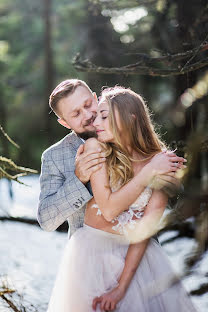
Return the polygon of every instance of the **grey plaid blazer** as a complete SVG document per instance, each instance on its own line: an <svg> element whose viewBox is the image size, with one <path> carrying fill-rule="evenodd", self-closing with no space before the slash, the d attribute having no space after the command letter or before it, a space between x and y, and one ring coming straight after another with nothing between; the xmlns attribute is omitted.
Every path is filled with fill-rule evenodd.
<svg viewBox="0 0 208 312"><path fill-rule="evenodd" d="M37 218L40 225L45 231L52 231L58 228L64 221L68 220L69 226L69 236L75 232L79 227L83 226L84 216L86 204L92 197L92 196L88 190L76 176L74 172L75 168L75 158L78 147L83 143L79 137L74 133L70 133L61 140L44 151L42 155L42 162L40 180L40 186L41 190L39 200Z"/></svg>

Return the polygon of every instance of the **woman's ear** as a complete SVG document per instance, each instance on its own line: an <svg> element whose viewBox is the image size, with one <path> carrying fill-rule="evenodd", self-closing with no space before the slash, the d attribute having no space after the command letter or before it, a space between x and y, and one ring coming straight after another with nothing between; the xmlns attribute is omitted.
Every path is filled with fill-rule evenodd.
<svg viewBox="0 0 208 312"><path fill-rule="evenodd" d="M131 114L131 116L132 116L135 121L136 119L136 118L135 114Z"/></svg>
<svg viewBox="0 0 208 312"><path fill-rule="evenodd" d="M58 123L59 123L63 126L69 129L71 129L69 125L65 122L66 121L60 118L57 119Z"/></svg>

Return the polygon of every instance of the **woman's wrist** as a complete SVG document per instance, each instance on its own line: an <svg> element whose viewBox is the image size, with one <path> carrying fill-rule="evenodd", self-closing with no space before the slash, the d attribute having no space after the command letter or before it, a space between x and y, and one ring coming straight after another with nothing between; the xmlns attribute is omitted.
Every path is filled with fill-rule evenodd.
<svg viewBox="0 0 208 312"><path fill-rule="evenodd" d="M144 187L148 186L148 184L150 184L155 176L157 175L157 171L155 169L152 165L153 164L149 163L147 164L141 169L140 173L142 176L142 182Z"/></svg>
<svg viewBox="0 0 208 312"><path fill-rule="evenodd" d="M117 287L121 293L125 294L127 290L128 286L123 283L119 282L119 285Z"/></svg>

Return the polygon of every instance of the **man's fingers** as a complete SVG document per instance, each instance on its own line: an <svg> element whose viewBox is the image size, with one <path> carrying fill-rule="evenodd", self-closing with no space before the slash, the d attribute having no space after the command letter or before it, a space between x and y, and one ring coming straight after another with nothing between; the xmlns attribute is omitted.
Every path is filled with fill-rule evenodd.
<svg viewBox="0 0 208 312"><path fill-rule="evenodd" d="M168 186L172 188L174 187L175 188L179 188L179 187L181 184L180 180L179 180L175 177L167 175L161 175L158 179L158 187L160 188L164 186Z"/></svg>
<svg viewBox="0 0 208 312"><path fill-rule="evenodd" d="M100 151L90 151L84 152L84 145L81 145L78 149L76 156L76 160L78 159L83 162L87 162L94 159L104 158L105 157L105 153Z"/></svg>
<svg viewBox="0 0 208 312"><path fill-rule="evenodd" d="M106 158L100 158L98 159L94 159L90 161L89 161L87 165L88 169L90 169L90 168L95 166L106 161Z"/></svg>
<svg viewBox="0 0 208 312"><path fill-rule="evenodd" d="M92 173L97 171L98 170L102 168L102 164L97 164L99 165L94 166L89 169L90 171L91 169Z"/></svg>
<svg viewBox="0 0 208 312"><path fill-rule="evenodd" d="M76 158L80 156L84 151L84 145L82 145L84 144L80 145L78 149L76 154Z"/></svg>
<svg viewBox="0 0 208 312"><path fill-rule="evenodd" d="M159 177L165 176L164 177L170 176L176 178L176 172L170 171L172 172L169 172L165 175L160 175Z"/></svg>
<svg viewBox="0 0 208 312"><path fill-rule="evenodd" d="M176 177L168 175L160 175L158 178L159 181L163 181L172 183L176 183L177 179Z"/></svg>
<svg viewBox="0 0 208 312"><path fill-rule="evenodd" d="M101 152L95 152L86 154L85 155L84 157L85 161L90 161L95 159L104 158L105 158L105 153Z"/></svg>

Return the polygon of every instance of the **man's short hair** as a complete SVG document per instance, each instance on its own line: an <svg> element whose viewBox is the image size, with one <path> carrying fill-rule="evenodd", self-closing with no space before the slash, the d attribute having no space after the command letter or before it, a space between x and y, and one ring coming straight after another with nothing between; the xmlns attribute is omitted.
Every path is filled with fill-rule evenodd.
<svg viewBox="0 0 208 312"><path fill-rule="evenodd" d="M74 92L78 86L82 86L87 88L90 92L92 92L88 85L83 81L78 79L69 79L62 81L52 92L49 99L49 105L53 112L59 117L60 117L60 113L58 109L58 102L62 99L66 97Z"/></svg>

